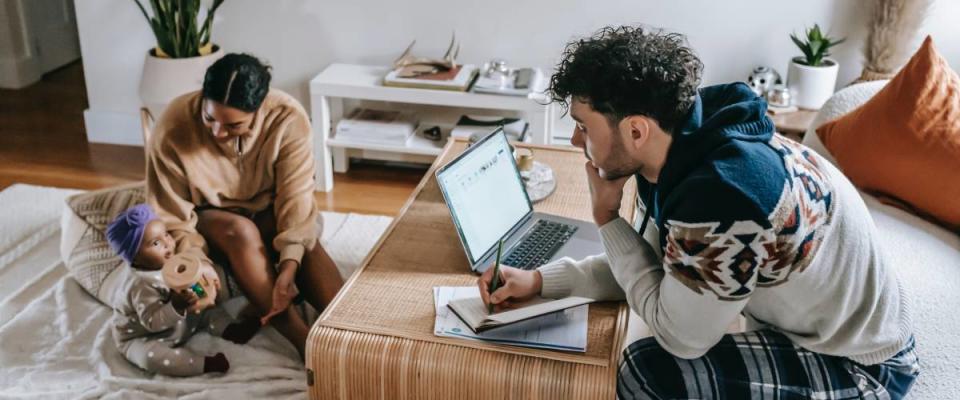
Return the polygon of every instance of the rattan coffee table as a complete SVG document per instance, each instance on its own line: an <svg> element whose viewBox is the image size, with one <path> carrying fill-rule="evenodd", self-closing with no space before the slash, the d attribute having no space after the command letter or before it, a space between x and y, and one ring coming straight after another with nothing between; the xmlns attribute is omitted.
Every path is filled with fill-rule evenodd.
<svg viewBox="0 0 960 400"><path fill-rule="evenodd" d="M316 399L474 399L489 400L518 399L614 399L617 366L628 317L628 310L623 302L594 303L589 306L588 346L585 353L533 349L433 336L435 313L432 287L474 285L477 276L471 273L433 172L467 148L466 141L455 140L450 142L413 193L402 211L358 270L312 328L307 344L306 362L310 397ZM536 210L591 221L591 208L582 152L573 148L526 146L534 150L535 160L552 166L558 185L556 192L534 206ZM622 208L624 217L633 220L636 185L629 181Z"/></svg>

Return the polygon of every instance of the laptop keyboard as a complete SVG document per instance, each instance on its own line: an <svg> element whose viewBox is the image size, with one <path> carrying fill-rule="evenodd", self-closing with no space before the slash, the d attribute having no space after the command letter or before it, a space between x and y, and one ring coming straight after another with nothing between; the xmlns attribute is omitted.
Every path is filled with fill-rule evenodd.
<svg viewBox="0 0 960 400"><path fill-rule="evenodd" d="M531 269L541 266L550 260L554 255L573 235L577 231L577 226L543 220L538 220L533 227L506 256L503 264L523 269Z"/></svg>

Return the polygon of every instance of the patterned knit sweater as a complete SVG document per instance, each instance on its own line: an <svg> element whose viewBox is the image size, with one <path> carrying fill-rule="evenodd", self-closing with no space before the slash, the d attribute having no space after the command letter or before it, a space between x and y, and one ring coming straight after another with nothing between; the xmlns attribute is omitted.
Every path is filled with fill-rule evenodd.
<svg viewBox="0 0 960 400"><path fill-rule="evenodd" d="M879 363L896 354L912 335L906 297L895 272L881 252L875 225L855 187L834 167L806 147L774 134L772 121L765 116L766 104L741 83L702 88L687 122L675 136L656 185L637 176L640 192L652 223L643 236L621 218L599 228L606 254L577 261L566 259L541 268L544 297L575 295L603 299L623 299L646 321L658 343L675 356L696 359L717 343L737 316L743 314L753 327L779 330L797 344L814 352L846 357L867 365Z"/></svg>

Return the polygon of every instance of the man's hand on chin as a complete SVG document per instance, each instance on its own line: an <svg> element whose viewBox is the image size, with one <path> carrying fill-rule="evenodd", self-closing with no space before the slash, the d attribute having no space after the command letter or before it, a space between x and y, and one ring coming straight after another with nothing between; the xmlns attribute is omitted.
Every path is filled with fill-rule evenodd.
<svg viewBox="0 0 960 400"><path fill-rule="evenodd" d="M623 195L623 189L626 182L630 177L629 175L615 180L608 180L600 176L600 172L591 161L587 161L585 165L590 191L595 223L600 227L613 220L619 217L619 211Z"/></svg>

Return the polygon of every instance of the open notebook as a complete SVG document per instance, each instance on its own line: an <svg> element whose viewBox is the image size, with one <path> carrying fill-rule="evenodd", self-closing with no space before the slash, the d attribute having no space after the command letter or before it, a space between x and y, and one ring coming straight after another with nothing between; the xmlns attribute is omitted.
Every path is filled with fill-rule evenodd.
<svg viewBox="0 0 960 400"><path fill-rule="evenodd" d="M489 314L488 309L480 297L467 297L449 301L448 307L476 333L479 333L494 328L526 320L543 315L590 303L592 299L580 297L569 297L561 299L548 299L540 297L536 297L523 304L520 308Z"/></svg>
<svg viewBox="0 0 960 400"><path fill-rule="evenodd" d="M588 305L584 304L556 312L541 315L497 328L476 333L447 306L450 302L460 299L479 298L479 290L476 285L460 287L434 287L434 297L436 310L435 335L462 339L483 341L518 346L568 351L586 352L588 325Z"/></svg>

